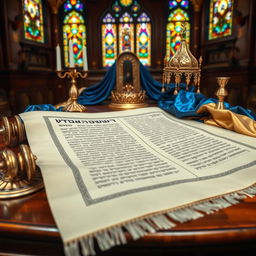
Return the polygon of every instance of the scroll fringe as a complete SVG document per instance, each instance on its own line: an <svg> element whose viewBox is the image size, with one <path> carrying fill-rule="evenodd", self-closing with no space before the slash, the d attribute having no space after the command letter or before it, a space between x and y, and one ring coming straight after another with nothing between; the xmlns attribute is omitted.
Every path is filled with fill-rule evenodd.
<svg viewBox="0 0 256 256"><path fill-rule="evenodd" d="M133 221L126 223L121 226L116 226L96 233L92 235L88 235L71 242L66 243L64 246L64 251L66 256L82 256L96 255L95 248L95 241L96 239L99 249L103 251L107 250L113 247L127 243L125 232L128 232L134 241L148 234L154 233L159 230L170 229L176 226L174 222L182 223L202 217L207 214L210 214L238 203L242 200L248 197L254 197L256 194L256 184L241 191L231 193L205 201L198 202L189 206L184 206L180 208L167 211L165 213L155 214Z"/></svg>

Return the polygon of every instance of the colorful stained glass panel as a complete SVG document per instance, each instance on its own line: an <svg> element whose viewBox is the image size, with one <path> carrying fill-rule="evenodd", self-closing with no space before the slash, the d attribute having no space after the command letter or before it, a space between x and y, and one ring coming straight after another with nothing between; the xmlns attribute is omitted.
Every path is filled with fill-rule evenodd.
<svg viewBox="0 0 256 256"><path fill-rule="evenodd" d="M189 1L187 0L170 0L169 3L169 9L173 9L178 7L187 8L188 8L189 4Z"/></svg>
<svg viewBox="0 0 256 256"><path fill-rule="evenodd" d="M120 0L121 5L126 7L131 5L133 0Z"/></svg>
<svg viewBox="0 0 256 256"><path fill-rule="evenodd" d="M126 51L134 52L134 24L130 23L122 23L124 24L119 24L119 54Z"/></svg>
<svg viewBox="0 0 256 256"><path fill-rule="evenodd" d="M139 0L113 0L111 5L107 13L103 17L101 26L102 30L102 58L103 66L107 67L111 66L114 62L117 55L127 51L136 53L143 65L149 66L151 63L151 21L150 17L146 13L146 11L141 10L142 8Z"/></svg>
<svg viewBox="0 0 256 256"><path fill-rule="evenodd" d="M65 66L69 66L69 40L72 40L73 46L74 58L74 62L76 66L82 67L83 65L83 48L86 44L86 28L84 23L84 19L82 15L74 10L73 10L66 15L64 19L63 32L63 38L64 54Z"/></svg>
<svg viewBox="0 0 256 256"><path fill-rule="evenodd" d="M233 0L211 0L210 6L209 27L209 32L208 37L210 40L219 38L231 35L232 33L232 26L233 6Z"/></svg>
<svg viewBox="0 0 256 256"><path fill-rule="evenodd" d="M36 42L44 43L44 32L43 21L42 4L41 0L23 0L23 5L24 25L24 33L25 39L27 39Z"/></svg>
<svg viewBox="0 0 256 256"><path fill-rule="evenodd" d="M187 21L186 24L186 41L189 45L190 39L190 28L189 17L187 12L179 8L170 13L168 20L170 22L167 24L166 33L166 56L173 56L179 47L181 40L180 31L181 33L182 27L182 21Z"/></svg>
<svg viewBox="0 0 256 256"><path fill-rule="evenodd" d="M149 19L148 15L144 12L138 17L137 22L150 22L150 17Z"/></svg>
<svg viewBox="0 0 256 256"><path fill-rule="evenodd" d="M138 23L137 26L136 30L137 32L137 39L136 52L139 59L144 66L150 66L151 64L151 39L150 41L151 35L151 24L149 23Z"/></svg>
<svg viewBox="0 0 256 256"><path fill-rule="evenodd" d="M115 18L113 18L113 17L109 12L108 15L107 13L103 19L103 23L115 23Z"/></svg>
<svg viewBox="0 0 256 256"><path fill-rule="evenodd" d="M117 44L116 37L117 39L116 32L116 24L102 24L102 33L103 37L102 44L102 48L103 66L105 67L109 67L113 65L117 56Z"/></svg>
<svg viewBox="0 0 256 256"><path fill-rule="evenodd" d="M125 12L120 19L120 22L133 22L133 18L131 16L128 12Z"/></svg>

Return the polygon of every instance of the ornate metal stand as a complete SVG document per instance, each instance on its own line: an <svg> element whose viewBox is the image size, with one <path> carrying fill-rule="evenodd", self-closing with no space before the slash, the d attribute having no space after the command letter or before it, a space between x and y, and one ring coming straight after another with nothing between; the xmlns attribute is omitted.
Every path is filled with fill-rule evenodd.
<svg viewBox="0 0 256 256"><path fill-rule="evenodd" d="M219 86L219 88L216 93L216 97L217 96L219 101L218 102L217 106L215 107L218 109L225 109L224 102L225 97L229 94L228 93L225 87L230 79L230 77L218 77L216 78Z"/></svg>
<svg viewBox="0 0 256 256"><path fill-rule="evenodd" d="M134 88L132 85L128 84L123 87L123 91L122 92L114 91L116 90L111 91L112 101L112 103L108 106L112 109L127 109L142 108L147 106L149 105L145 103L145 100L146 92L141 90L138 93L134 92Z"/></svg>
<svg viewBox="0 0 256 256"><path fill-rule="evenodd" d="M186 42L186 30L185 23L182 23L183 29L181 33L181 43L179 48L169 61L166 57L164 61L163 78L163 84L162 92L166 91L165 90L164 85L168 84L174 80L175 86L174 95L177 95L180 88L181 79L185 80L186 86L186 90L188 91L190 82L192 82L196 88L196 92L200 94L200 81L201 73L202 57L199 58L199 61L192 55Z"/></svg>
<svg viewBox="0 0 256 256"><path fill-rule="evenodd" d="M28 145L21 144L18 151L17 155L11 150L7 148L3 150L0 154L0 199L3 199L17 197L29 194L43 188L43 182L41 174L35 163L36 157L32 153Z"/></svg>
<svg viewBox="0 0 256 256"><path fill-rule="evenodd" d="M10 120L6 117L2 117L2 125L0 128L0 134L1 134L3 139L2 143L6 146L12 145L13 146L18 144L24 142L25 138L25 131L24 126L19 116L16 115L11 119Z"/></svg>
<svg viewBox="0 0 256 256"><path fill-rule="evenodd" d="M146 95L146 91L142 90L140 83L140 63L138 58L135 53L129 52L124 52L119 55L116 61L116 84L115 89L111 91L111 97L112 101L109 107L116 110L128 109L141 108L149 105L145 102Z"/></svg>
<svg viewBox="0 0 256 256"><path fill-rule="evenodd" d="M79 91L76 85L77 83L77 81L76 81L78 77L85 78L87 77L88 71L84 71L80 72L75 69L77 68L70 68L70 70L68 71L57 71L57 74L59 78L65 78L67 77L71 79L71 86L69 92L69 99L65 102L56 105L57 109L59 107L63 107L63 111L72 112L84 112L86 111L86 107L80 104L78 104L77 100L79 95Z"/></svg>

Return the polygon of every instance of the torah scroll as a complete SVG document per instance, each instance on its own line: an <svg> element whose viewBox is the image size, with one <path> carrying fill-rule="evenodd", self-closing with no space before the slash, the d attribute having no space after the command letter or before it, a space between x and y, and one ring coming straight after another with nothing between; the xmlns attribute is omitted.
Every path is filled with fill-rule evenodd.
<svg viewBox="0 0 256 256"><path fill-rule="evenodd" d="M228 206L232 204L231 194L236 198L242 198L246 195L256 193L255 187L251 187L256 181L256 139L242 135L223 129L203 124L195 121L178 119L157 108L147 108L117 112L97 113L32 112L20 114L25 124L28 141L33 153L38 157L37 164L41 169L50 206L64 243L66 255L76 255L81 247L83 255L94 254L93 242L95 237L100 248L104 250L126 242L125 232L129 232L134 239L159 229L170 228L181 222L202 216L202 212L209 213L209 204L204 208L204 202L213 202L219 198L217 209ZM178 213L183 211L183 215Z"/></svg>

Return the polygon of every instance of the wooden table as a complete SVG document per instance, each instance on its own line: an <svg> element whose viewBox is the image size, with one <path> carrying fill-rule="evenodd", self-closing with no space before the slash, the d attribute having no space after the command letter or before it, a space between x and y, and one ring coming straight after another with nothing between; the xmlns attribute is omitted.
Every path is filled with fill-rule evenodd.
<svg viewBox="0 0 256 256"><path fill-rule="evenodd" d="M246 199L241 203L196 220L181 224L170 230L158 232L154 234L147 235L141 239L133 241L127 236L129 241L127 245L116 247L104 253L100 253L96 255L120 256L129 255L155 255L159 256L164 255L221 255L225 254L240 255L249 255L249 250L256 250L256 197ZM59 233L50 210L45 191L43 189L35 193L18 199L0 200L0 255L64 255L63 251L63 247ZM108 110L106 106L88 107L89 112L95 112Z"/></svg>

